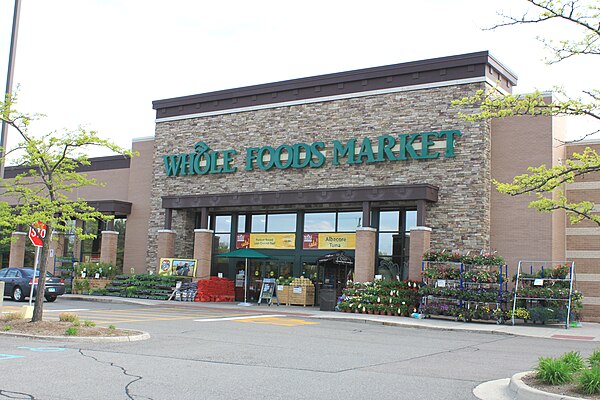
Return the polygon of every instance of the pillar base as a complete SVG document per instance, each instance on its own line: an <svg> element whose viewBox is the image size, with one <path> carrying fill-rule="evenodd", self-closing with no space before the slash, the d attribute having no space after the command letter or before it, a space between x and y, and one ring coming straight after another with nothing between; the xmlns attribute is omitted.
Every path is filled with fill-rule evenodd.
<svg viewBox="0 0 600 400"><path fill-rule="evenodd" d="M420 281L422 279L421 272L424 253L430 249L430 240L432 229L427 227L419 226L410 229L409 263L409 269L408 278L412 280L416 280Z"/></svg>
<svg viewBox="0 0 600 400"><path fill-rule="evenodd" d="M363 227L356 230L356 241L354 279L357 282L366 282L374 280L375 270L375 262L377 230L375 228Z"/></svg>
<svg viewBox="0 0 600 400"><path fill-rule="evenodd" d="M210 277L212 261L212 255L213 231L208 229L194 229L194 257L197 261L196 273L195 277L199 279L209 279Z"/></svg>

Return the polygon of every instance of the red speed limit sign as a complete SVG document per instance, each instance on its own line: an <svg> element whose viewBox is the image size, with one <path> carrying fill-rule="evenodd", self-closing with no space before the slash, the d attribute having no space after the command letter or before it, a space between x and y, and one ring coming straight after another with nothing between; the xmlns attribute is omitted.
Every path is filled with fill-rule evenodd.
<svg viewBox="0 0 600 400"><path fill-rule="evenodd" d="M29 232L28 236L34 246L39 247L43 247L43 239L45 238L47 225L39 221L29 228Z"/></svg>

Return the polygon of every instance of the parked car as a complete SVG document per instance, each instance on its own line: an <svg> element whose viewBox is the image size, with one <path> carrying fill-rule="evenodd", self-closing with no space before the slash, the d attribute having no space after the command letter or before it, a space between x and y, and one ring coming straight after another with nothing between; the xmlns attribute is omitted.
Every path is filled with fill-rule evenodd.
<svg viewBox="0 0 600 400"><path fill-rule="evenodd" d="M31 286L33 282L33 268L6 268L0 270L0 281L5 282L4 296L9 296L16 301L25 301L26 297L29 297L31 292ZM44 295L45 299L49 302L54 302L58 296L65 293L65 287L64 280L53 276L50 272L46 272L45 288ZM36 276L33 296L36 296L37 284L37 279L39 276L39 270L36 270Z"/></svg>

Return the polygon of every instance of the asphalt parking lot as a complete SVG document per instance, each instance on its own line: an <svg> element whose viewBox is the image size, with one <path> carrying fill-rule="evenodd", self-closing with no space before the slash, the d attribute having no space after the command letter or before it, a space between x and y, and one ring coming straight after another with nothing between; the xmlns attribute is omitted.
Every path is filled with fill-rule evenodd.
<svg viewBox="0 0 600 400"><path fill-rule="evenodd" d="M530 369L539 356L556 355L575 349L585 355L595 349L598 343L582 341L566 341L495 334L410 328L311 318L300 310L294 314L278 312L276 307L254 307L242 311L191 304L168 303L152 306L135 304L97 303L64 299L45 305L45 318L54 320L61 311L75 312L83 319L90 319L101 325L113 324L120 328L138 329L151 333L147 341L120 343L78 343L20 338L0 335L0 398L61 399L235 399L301 399L313 397L321 399L473 399L472 388L485 381L508 377L517 372ZM20 304L6 301L4 311Z"/></svg>

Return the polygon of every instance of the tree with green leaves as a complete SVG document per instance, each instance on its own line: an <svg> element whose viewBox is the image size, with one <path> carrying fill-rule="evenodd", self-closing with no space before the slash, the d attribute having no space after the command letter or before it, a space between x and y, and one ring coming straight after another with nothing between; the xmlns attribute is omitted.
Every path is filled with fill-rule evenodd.
<svg viewBox="0 0 600 400"><path fill-rule="evenodd" d="M561 189L562 185L573 182L576 177L600 170L600 156L588 146L583 152L571 154L563 164L549 168L544 165L530 168L528 173L516 176L511 183L494 182L498 191L512 195L534 194L536 198L529 206L541 212L566 211L572 224L588 219L600 225L600 217L592 213L594 203L587 201L575 203L569 201ZM568 0L525 0L535 9L535 15L531 16L527 13L519 17L502 14L503 22L489 29L526 24L541 24L553 21L572 26L578 35L575 39L567 39L556 41L545 38L539 38L551 55L546 61L550 65L578 56L587 56L600 55L600 6L598 1ZM562 89L554 89L559 96L549 101L539 92L523 95L502 95L494 90L480 90L473 96L454 101L453 106L476 106L475 111L470 113L459 113L460 117L471 122L500 118L522 116L572 116L587 117L600 123L600 89L592 89L583 92L579 98L570 98ZM595 131L582 133L577 140L582 140L599 132ZM590 82L594 81L596 71L589 71Z"/></svg>
<svg viewBox="0 0 600 400"><path fill-rule="evenodd" d="M12 128L19 136L19 141L16 146L6 151L5 158L9 156L15 165L24 167L24 171L9 179L2 179L0 193L4 200L0 202L0 229L13 231L20 227L35 227L39 220L47 225L47 235L43 243L39 260L39 277L32 322L42 321L46 270L46 262L51 240L56 240L56 233L71 231L81 240L91 238L95 235L85 233L80 226L74 229L69 222L75 220L89 221L94 220L108 220L112 217L97 211L83 199L75 197L74 193L81 187L102 185L103 184L77 171L79 167L91 164L86 153L93 147L108 149L115 153L125 156L134 156L132 152L98 136L97 132L82 128L39 134L30 133L29 128L32 121L39 119L41 115L31 115L19 112L14 108L16 96L7 96L5 103L0 101L0 118Z"/></svg>

